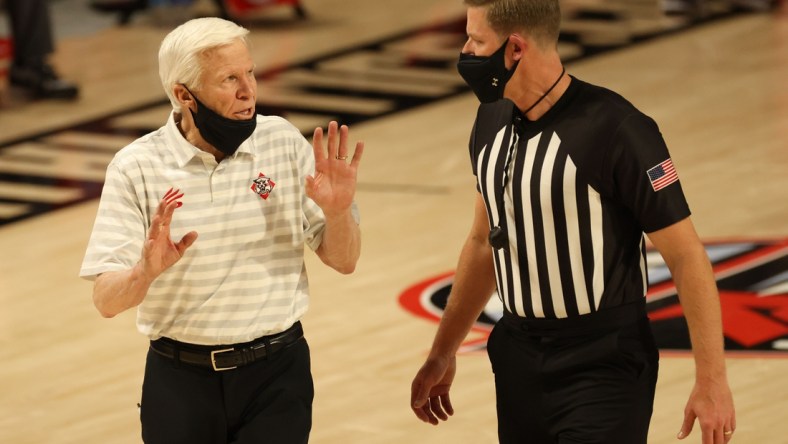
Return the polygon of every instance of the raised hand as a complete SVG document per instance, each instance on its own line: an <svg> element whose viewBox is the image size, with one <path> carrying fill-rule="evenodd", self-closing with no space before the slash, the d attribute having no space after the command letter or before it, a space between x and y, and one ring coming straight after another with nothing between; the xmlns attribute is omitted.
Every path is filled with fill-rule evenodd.
<svg viewBox="0 0 788 444"><path fill-rule="evenodd" d="M170 226L174 211L183 205L179 199L184 196L180 191L170 188L162 199L151 222L147 238L144 244L141 262L142 270L146 277L152 280L159 276L162 272L177 262L183 255L186 249L190 247L197 238L197 233L193 231L188 233L177 243L173 242L170 236Z"/></svg>
<svg viewBox="0 0 788 444"><path fill-rule="evenodd" d="M331 121L328 127L328 141L324 149L324 136L322 128L315 128L313 139L313 145L315 161L315 175L306 177L306 194L328 215L340 213L350 208L355 194L357 178L357 170L363 152L364 142L358 142L348 164L348 128L345 124L338 128L337 122Z"/></svg>

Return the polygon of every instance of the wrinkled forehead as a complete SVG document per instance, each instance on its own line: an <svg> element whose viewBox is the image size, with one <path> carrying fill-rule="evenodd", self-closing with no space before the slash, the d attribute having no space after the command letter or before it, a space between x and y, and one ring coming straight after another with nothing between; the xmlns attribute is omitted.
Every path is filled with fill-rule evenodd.
<svg viewBox="0 0 788 444"><path fill-rule="evenodd" d="M252 59L249 49L242 40L239 40L231 44L219 46L207 49L200 53L199 59L202 75L207 78L239 72L244 72L254 67L254 63Z"/></svg>
<svg viewBox="0 0 788 444"><path fill-rule="evenodd" d="M205 49L200 52L199 57L200 63L204 66L219 63L227 63L239 58L250 58L250 51L245 41L241 39L238 39L230 43L222 45L210 47Z"/></svg>

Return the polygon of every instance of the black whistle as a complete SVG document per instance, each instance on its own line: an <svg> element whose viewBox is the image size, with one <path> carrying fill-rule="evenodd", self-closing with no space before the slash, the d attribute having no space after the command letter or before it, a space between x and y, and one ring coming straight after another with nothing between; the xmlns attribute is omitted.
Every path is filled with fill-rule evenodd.
<svg viewBox="0 0 788 444"><path fill-rule="evenodd" d="M496 249L502 249L506 247L508 243L508 238L507 234L500 226L496 226L491 229L488 237L488 241L491 246Z"/></svg>

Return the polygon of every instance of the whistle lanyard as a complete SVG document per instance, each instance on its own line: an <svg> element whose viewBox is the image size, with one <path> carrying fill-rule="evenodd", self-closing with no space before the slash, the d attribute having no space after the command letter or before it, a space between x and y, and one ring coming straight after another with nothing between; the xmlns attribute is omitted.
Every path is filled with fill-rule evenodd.
<svg viewBox="0 0 788 444"><path fill-rule="evenodd" d="M501 190L498 201L498 225L491 228L488 238L488 242L493 248L498 249L506 248L508 244L508 236L501 226L503 218L506 217L505 210L505 190L509 180L509 168L514 155L515 147L519 141L519 133L516 138L512 133L510 137L512 141L507 152L507 156L504 162L504 167ZM561 74L547 91L534 103L522 113L523 117L545 98L558 84L565 74L565 68L562 68ZM513 132L519 127L516 122L512 127ZM516 120L520 119L519 115Z"/></svg>
<svg viewBox="0 0 788 444"><path fill-rule="evenodd" d="M496 249L505 248L508 241L508 236L502 227L502 222L506 216L505 207L505 191L509 181L509 171L512 160L515 155L515 150L516 146L519 142L519 136L511 133L510 138L511 140L504 163L503 176L500 190L497 201L498 219L498 223L495 227L491 228L488 238L490 245ZM514 134L514 125L511 130Z"/></svg>

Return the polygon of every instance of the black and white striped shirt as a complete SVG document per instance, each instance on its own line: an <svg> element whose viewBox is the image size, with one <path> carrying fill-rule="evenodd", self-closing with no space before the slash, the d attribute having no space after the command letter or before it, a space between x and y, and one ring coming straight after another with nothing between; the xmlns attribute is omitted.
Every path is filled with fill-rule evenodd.
<svg viewBox="0 0 788 444"><path fill-rule="evenodd" d="M493 249L498 291L506 310L521 317L542 318L567 318L634 301L645 295L647 284L644 233L658 230L686 218L690 213L678 179L666 176L660 165L669 164L673 173L667 148L655 122L614 92L572 78L570 87L553 107L536 122L527 122L511 101L505 99L480 106L470 143L471 157L478 187L485 201L491 228L499 226L508 234L508 248Z"/></svg>

